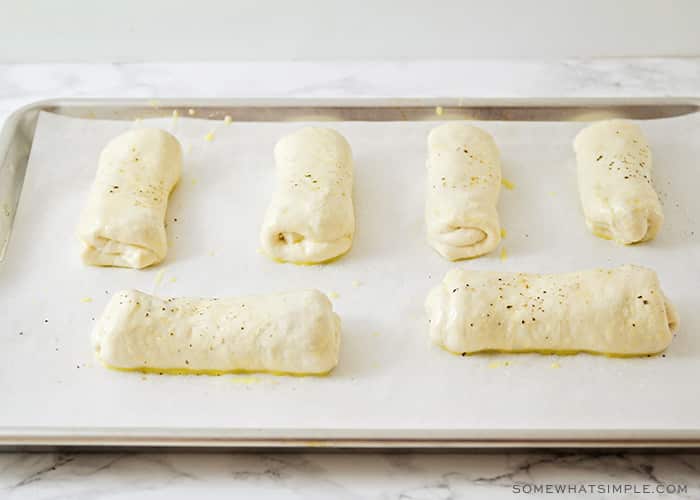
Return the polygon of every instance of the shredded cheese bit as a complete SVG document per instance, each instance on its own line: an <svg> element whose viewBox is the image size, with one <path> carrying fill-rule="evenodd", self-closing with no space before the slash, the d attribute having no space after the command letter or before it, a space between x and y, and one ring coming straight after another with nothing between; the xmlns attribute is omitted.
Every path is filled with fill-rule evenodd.
<svg viewBox="0 0 700 500"><path fill-rule="evenodd" d="M507 234L506 230L503 228L501 228L500 232L501 238L505 238Z"/></svg>
<svg viewBox="0 0 700 500"><path fill-rule="evenodd" d="M435 111L436 115L441 116L442 116L444 111L442 106L437 106L435 109Z"/></svg>
<svg viewBox="0 0 700 500"><path fill-rule="evenodd" d="M505 247L501 247L500 256L500 260L504 261L506 260L508 256L507 251Z"/></svg>
<svg viewBox="0 0 700 500"><path fill-rule="evenodd" d="M362 282L358 280L354 280L353 282L352 280L352 286L356 288L360 287L362 284Z"/></svg>
<svg viewBox="0 0 700 500"><path fill-rule="evenodd" d="M502 362L498 361L493 361L488 364L488 368L500 368L501 366L505 367L509 367L512 363L510 363L512 362L507 360Z"/></svg>
<svg viewBox="0 0 700 500"><path fill-rule="evenodd" d="M192 186L197 185L198 181L198 180L193 178L191 181L191 184L194 185Z"/></svg>
<svg viewBox="0 0 700 500"><path fill-rule="evenodd" d="M230 125L232 122L233 121L231 116L230 115L226 115L224 118L224 122L226 125Z"/></svg>
<svg viewBox="0 0 700 500"><path fill-rule="evenodd" d="M155 99L151 99L150 101L149 99L149 105L154 108L158 108L160 104L159 100Z"/></svg>
<svg viewBox="0 0 700 500"><path fill-rule="evenodd" d="M189 109L188 110L188 114L191 116L195 115L195 110L191 108Z"/></svg>
<svg viewBox="0 0 700 500"><path fill-rule="evenodd" d="M85 297L81 299L81 302L85 303L89 303L92 302L93 299L90 297Z"/></svg>
<svg viewBox="0 0 700 500"><path fill-rule="evenodd" d="M550 367L554 369L558 369L562 367L561 366L558 362L555 362L551 364Z"/></svg>
<svg viewBox="0 0 700 500"><path fill-rule="evenodd" d="M164 276L164 272L166 272L162 269L157 272L155 279L155 285L159 285L161 283Z"/></svg>
<svg viewBox="0 0 700 500"><path fill-rule="evenodd" d="M173 119L175 120L179 117L179 113L178 110L174 110L172 114Z"/></svg>
<svg viewBox="0 0 700 500"><path fill-rule="evenodd" d="M175 283L177 280L177 278L175 277L173 277L169 279L170 283Z"/></svg>
<svg viewBox="0 0 700 500"><path fill-rule="evenodd" d="M515 187L515 186L512 182L505 178L502 178L501 183L505 188L509 190L513 190Z"/></svg>
<svg viewBox="0 0 700 500"><path fill-rule="evenodd" d="M552 191L549 193L551 197L552 195L553 197L557 195L558 194L554 191Z"/></svg>
<svg viewBox="0 0 700 500"><path fill-rule="evenodd" d="M209 142L212 142L214 139L214 132L213 130L211 131L205 135L204 139Z"/></svg>
<svg viewBox="0 0 700 500"><path fill-rule="evenodd" d="M260 382L260 378L253 376L236 376L232 378L232 382L238 384L248 385L253 384Z"/></svg>
<svg viewBox="0 0 700 500"><path fill-rule="evenodd" d="M380 335L380 333L375 331L375 332L372 333L372 336L377 337L381 336Z"/></svg>
<svg viewBox="0 0 700 500"><path fill-rule="evenodd" d="M336 299L340 297L340 295L336 292L332 291L328 293L328 296L333 299Z"/></svg>

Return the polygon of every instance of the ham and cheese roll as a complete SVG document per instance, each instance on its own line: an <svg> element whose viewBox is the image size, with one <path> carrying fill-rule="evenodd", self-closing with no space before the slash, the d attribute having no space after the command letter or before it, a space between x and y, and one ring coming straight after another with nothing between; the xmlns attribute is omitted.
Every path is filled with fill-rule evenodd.
<svg viewBox="0 0 700 500"><path fill-rule="evenodd" d="M427 238L431 246L447 259L456 260L475 257L488 253L498 245L501 239L499 218L497 208L501 184L500 152L491 136L481 129L461 123L449 123L431 130L428 140L426 216Z"/></svg>
<svg viewBox="0 0 700 500"><path fill-rule="evenodd" d="M274 151L277 178L275 191L265 216L261 233L262 248L271 257L280 261L302 264L314 264L324 262L344 254L351 248L355 227L353 200L353 164L351 148L346 140L338 132L326 128L308 127L284 137L276 145Z"/></svg>
<svg viewBox="0 0 700 500"><path fill-rule="evenodd" d="M631 244L654 239L662 224L664 216L659 198L652 185L652 154L640 127L626 120L611 120L596 123L582 130L575 139L574 144L578 167L578 182L581 201L586 223L592 233L606 239L612 239L623 244Z"/></svg>
<svg viewBox="0 0 700 500"><path fill-rule="evenodd" d="M165 228L165 218L169 195L180 178L182 167L182 156L180 144L174 136L160 129L139 129L126 132L109 142L100 155L96 177L80 219L78 234L83 244L82 258L85 263L91 265L142 268L161 262L167 254L167 240Z"/></svg>
<svg viewBox="0 0 700 500"><path fill-rule="evenodd" d="M584 352L632 356L658 353L667 348L678 325L678 318L674 308L664 295L655 272L647 268L626 265L613 269L598 269L572 273L544 275L519 273L476 271L456 269L447 273L442 283L430 292L426 302L431 338L434 343L454 353L472 353L482 351L564 353Z"/></svg>
<svg viewBox="0 0 700 500"><path fill-rule="evenodd" d="M110 368L150 372L177 373L263 372L297 374L324 374L333 369L338 361L340 338L340 319L333 311L331 302L323 293L314 290L259 296L223 299L181 298L162 299L134 290L116 293L99 319L93 333L93 342L97 357Z"/></svg>

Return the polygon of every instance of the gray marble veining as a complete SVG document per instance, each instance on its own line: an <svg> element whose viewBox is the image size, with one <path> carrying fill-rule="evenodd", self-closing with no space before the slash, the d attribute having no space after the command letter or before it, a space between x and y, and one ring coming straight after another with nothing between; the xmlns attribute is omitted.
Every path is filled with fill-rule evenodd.
<svg viewBox="0 0 700 500"><path fill-rule="evenodd" d="M203 497L341 499L378 498L385 499L436 499L537 497L521 493L527 484L635 485L640 492L644 484L654 492L644 498L664 498L655 489L657 485L683 485L688 488L683 494L664 497L695 498L700 497L700 455L684 454L587 453L558 452L552 453L419 454L415 453L357 454L231 454L117 453L95 454L0 454L0 497L13 499L64 498L191 498L196 492ZM611 496L591 494L589 498L634 498L638 495ZM563 494L556 498L574 498L573 494Z"/></svg>
<svg viewBox="0 0 700 500"><path fill-rule="evenodd" d="M647 486L655 492L647 495L592 493L583 498L700 498L700 455L685 453L659 454L617 453L514 453L459 454L411 453L276 454L114 453L94 454L0 453L0 497L13 499L94 498L223 498L386 499L535 498L539 495L516 494L516 486L555 484ZM35 100L57 97L360 97L588 97L697 96L700 91L700 59L605 59L554 61L466 61L339 63L286 62L282 63L80 64L0 65L0 123L12 110ZM679 495L659 495L654 488L660 485L681 485L687 490ZM574 494L546 495L553 498L574 498Z"/></svg>

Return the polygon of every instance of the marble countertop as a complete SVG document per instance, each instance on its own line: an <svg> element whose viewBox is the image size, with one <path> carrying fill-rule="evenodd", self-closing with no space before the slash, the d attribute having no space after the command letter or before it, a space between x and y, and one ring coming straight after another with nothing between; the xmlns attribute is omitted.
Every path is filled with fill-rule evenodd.
<svg viewBox="0 0 700 500"><path fill-rule="evenodd" d="M679 454L667 455L648 455L619 453L589 454L563 453L467 454L368 454L364 453L322 454L247 454L225 453L214 454L134 453L80 454L0 454L0 497L12 499L107 499L128 498L171 499L208 498L340 500L370 499L423 500L540 498L542 495L526 494L535 485L575 485L594 486L592 493L582 498L698 498L700 494L700 455ZM610 488L614 485L637 487L626 494L600 493L598 487ZM657 495L656 487L688 487L684 494ZM575 492L560 495L550 494L551 498L578 498ZM644 485L651 493L642 496Z"/></svg>
<svg viewBox="0 0 700 500"><path fill-rule="evenodd" d="M700 455L689 453L656 453L566 452L460 453L290 453L268 454L238 453L90 453L0 453L0 498L22 499L57 498L189 498L193 497L343 499L378 498L386 499L529 498L696 498L700 497ZM59 97L474 97L630 97L698 96L700 92L700 58L676 59L616 59L545 61L464 61L321 63L298 62L266 63L72 64L0 65L0 124L17 107L41 99Z"/></svg>

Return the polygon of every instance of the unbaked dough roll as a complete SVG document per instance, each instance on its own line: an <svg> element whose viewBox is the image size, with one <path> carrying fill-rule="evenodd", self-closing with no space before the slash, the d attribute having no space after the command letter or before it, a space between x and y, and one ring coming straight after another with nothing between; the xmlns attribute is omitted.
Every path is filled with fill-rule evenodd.
<svg viewBox="0 0 700 500"><path fill-rule="evenodd" d="M491 136L481 129L461 123L448 123L432 130L428 138L426 218L428 240L431 246L447 259L456 260L475 257L488 253L498 245L501 239L499 218L497 208L501 183L501 172L499 151Z"/></svg>
<svg viewBox="0 0 700 500"><path fill-rule="evenodd" d="M277 144L274 150L277 177L276 188L264 219L261 234L261 243L265 252L275 260L305 264L312 264L324 262L344 254L351 248L355 227L353 203L353 164L351 148L346 140L338 132L326 128L308 127L282 138Z"/></svg>
<svg viewBox="0 0 700 500"><path fill-rule="evenodd" d="M82 256L85 263L91 265L143 268L162 261L167 254L167 238L164 224L169 195L180 178L182 166L182 156L180 144L171 134L159 129L138 129L123 133L108 143L100 155L96 177L80 220L78 234L84 245Z"/></svg>
<svg viewBox="0 0 700 500"><path fill-rule="evenodd" d="M574 144L578 166L578 181L581 201L587 226L593 234L606 239L612 239L623 244L630 244L654 239L663 222L663 211L657 194L652 185L652 154L640 128L632 122L621 120L611 120L596 123L582 130L575 139Z"/></svg>
<svg viewBox="0 0 700 500"><path fill-rule="evenodd" d="M655 272L647 268L626 265L613 269L599 269L563 274L544 275L519 273L475 271L456 269L448 272L443 281L429 293L426 304L430 325L430 335L434 343L456 353L470 353L482 351L537 352L571 353L586 352L614 355L640 355L657 353L666 349L678 324L677 314L662 292Z"/></svg>
<svg viewBox="0 0 700 500"><path fill-rule="evenodd" d="M299 374L323 374L333 369L338 361L340 338L340 318L333 312L331 303L325 295L315 290L226 299L176 298L162 299L134 290L118 292L110 301L95 327L93 334L94 348L99 359L110 368L152 372L181 373L264 372Z"/></svg>

